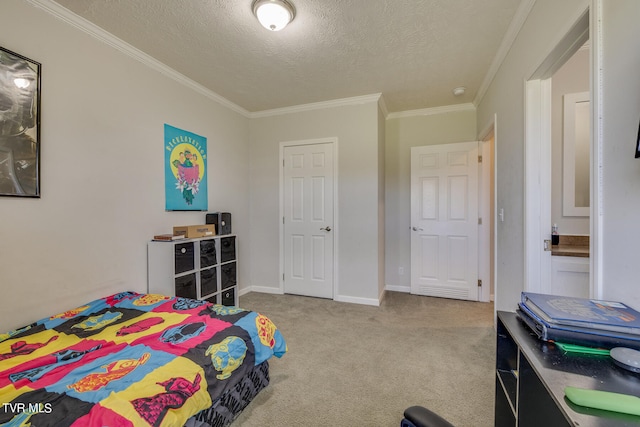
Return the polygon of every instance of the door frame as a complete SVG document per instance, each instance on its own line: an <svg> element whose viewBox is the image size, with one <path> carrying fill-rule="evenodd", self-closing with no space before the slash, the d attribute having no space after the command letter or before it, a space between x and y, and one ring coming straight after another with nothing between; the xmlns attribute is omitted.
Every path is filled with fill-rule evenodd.
<svg viewBox="0 0 640 427"><path fill-rule="evenodd" d="M497 115L494 114L493 119L479 135L480 149L482 156L482 161L480 165L480 182L478 200L480 205L479 216L483 219L479 231L479 278L482 282L479 298L479 301L488 302L495 300L496 288L495 272L497 271L497 232L496 222L497 202L496 198L497 190L496 178L497 132ZM482 248L489 249L483 253Z"/></svg>
<svg viewBox="0 0 640 427"><path fill-rule="evenodd" d="M339 236L338 215L338 145L338 137L328 137L322 138L280 142L279 147L279 161L278 165L279 171L279 258L279 293L284 294L284 267L285 263L284 236L284 156L285 148L293 146L323 144L327 143L333 145L333 226L332 230L333 236L333 280L332 299L335 300L338 288L338 273L339 267L338 258L338 240Z"/></svg>
<svg viewBox="0 0 640 427"><path fill-rule="evenodd" d="M602 227L602 182L601 178L602 148L602 66L602 33L601 28L602 0L591 0L589 5L579 13L544 59L525 82L524 88L525 108L525 216L524 291L543 292L547 290L542 283L549 283L543 276L545 271L551 272L549 255L549 268L544 267L546 263L541 251L544 246L544 240L549 239L551 226L550 211L551 190L550 181L551 143L550 126L551 122L550 99L551 84L550 78L586 40L590 40L591 63L590 76L591 108L591 176L590 237L590 293L592 298L602 299L603 295L602 264L602 241L600 234Z"/></svg>
<svg viewBox="0 0 640 427"><path fill-rule="evenodd" d="M551 256L550 247L545 251L545 240L550 241L551 229L551 193L552 187L551 176L551 80L549 76L544 79L537 78L525 81L525 240L524 291L539 293L548 293L549 289L543 284L549 284L551 277Z"/></svg>

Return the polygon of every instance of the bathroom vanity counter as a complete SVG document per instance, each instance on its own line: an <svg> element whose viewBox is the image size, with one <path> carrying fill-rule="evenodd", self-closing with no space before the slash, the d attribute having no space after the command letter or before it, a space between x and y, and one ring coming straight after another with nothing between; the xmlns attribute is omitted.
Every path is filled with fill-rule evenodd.
<svg viewBox="0 0 640 427"><path fill-rule="evenodd" d="M552 245L552 256L586 257L587 259L590 255L589 246L589 236L563 235L559 235L559 245Z"/></svg>

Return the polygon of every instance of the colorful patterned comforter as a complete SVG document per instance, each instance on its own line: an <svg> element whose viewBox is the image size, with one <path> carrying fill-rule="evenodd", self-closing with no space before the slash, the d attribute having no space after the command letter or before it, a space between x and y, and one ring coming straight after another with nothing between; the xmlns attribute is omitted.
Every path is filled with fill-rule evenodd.
<svg viewBox="0 0 640 427"><path fill-rule="evenodd" d="M251 369L274 355L280 358L286 351L286 344L280 332L269 319L259 313L183 298L125 292L100 299L0 336L0 426L183 426L188 418L213 404L224 392L232 387Z"/></svg>

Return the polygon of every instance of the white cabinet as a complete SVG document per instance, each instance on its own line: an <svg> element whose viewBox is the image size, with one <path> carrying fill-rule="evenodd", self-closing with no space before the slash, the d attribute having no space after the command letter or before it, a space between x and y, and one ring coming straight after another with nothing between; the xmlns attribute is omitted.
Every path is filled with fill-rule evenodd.
<svg viewBox="0 0 640 427"><path fill-rule="evenodd" d="M236 235L221 235L194 239L185 239L174 241L152 241L148 243L148 292L172 296L178 296L196 299L204 299L213 303L234 306L238 306L236 240Z"/></svg>
<svg viewBox="0 0 640 427"><path fill-rule="evenodd" d="M586 257L558 256L551 256L552 282L552 295L559 295L583 298L589 298L590 294L589 279L590 260Z"/></svg>

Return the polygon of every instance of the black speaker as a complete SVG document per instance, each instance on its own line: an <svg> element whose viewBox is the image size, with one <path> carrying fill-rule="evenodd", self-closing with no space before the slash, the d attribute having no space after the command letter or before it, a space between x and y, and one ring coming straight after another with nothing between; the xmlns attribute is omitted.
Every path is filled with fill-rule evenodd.
<svg viewBox="0 0 640 427"><path fill-rule="evenodd" d="M227 212L218 212L214 213L206 213L206 224L214 224L216 229L216 235L222 235L231 234L232 230L231 219L231 214Z"/></svg>

